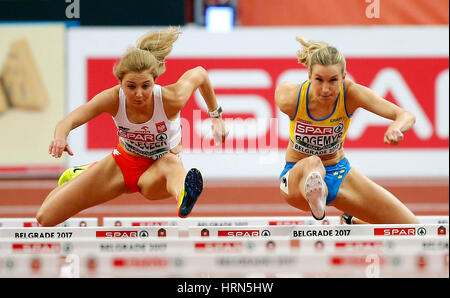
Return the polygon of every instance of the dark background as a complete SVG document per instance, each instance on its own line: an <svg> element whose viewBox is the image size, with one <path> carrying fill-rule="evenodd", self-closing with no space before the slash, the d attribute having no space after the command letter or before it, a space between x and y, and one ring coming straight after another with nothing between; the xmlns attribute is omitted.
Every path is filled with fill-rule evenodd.
<svg viewBox="0 0 450 298"><path fill-rule="evenodd" d="M181 0L125 0L121 1L105 0L78 0L79 4L80 18L68 18L66 15L66 8L72 4L75 0L65 3L70 0L0 0L0 22L21 21L77 21L82 26L152 26L185 25L185 1ZM191 6L189 1L186 3Z"/></svg>

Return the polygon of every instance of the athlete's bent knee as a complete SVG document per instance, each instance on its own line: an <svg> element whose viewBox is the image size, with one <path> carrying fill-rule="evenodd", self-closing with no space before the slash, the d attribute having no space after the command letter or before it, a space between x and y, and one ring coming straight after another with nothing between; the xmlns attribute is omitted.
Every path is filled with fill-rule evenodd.
<svg viewBox="0 0 450 298"><path fill-rule="evenodd" d="M44 208L40 208L36 215L36 218L38 222L41 226L47 227L51 227L56 225L57 223L47 214L49 213L42 210Z"/></svg>
<svg viewBox="0 0 450 298"><path fill-rule="evenodd" d="M171 167L175 167L180 165L181 164L181 160L179 156L171 153L168 153L164 155L164 162L165 166Z"/></svg>
<svg viewBox="0 0 450 298"><path fill-rule="evenodd" d="M308 171L306 172L314 171L318 171L323 175L325 175L326 171L321 159L318 156L314 155L307 158L306 159L306 163L304 167L304 170Z"/></svg>
<svg viewBox="0 0 450 298"><path fill-rule="evenodd" d="M414 215L408 219L405 223L406 224L420 224L420 223L419 219L415 216Z"/></svg>
<svg viewBox="0 0 450 298"><path fill-rule="evenodd" d="M308 166L314 168L323 168L322 160L318 157L318 156L315 155L311 156L306 159L308 163Z"/></svg>
<svg viewBox="0 0 450 298"><path fill-rule="evenodd" d="M323 165L322 160L317 156L313 155L301 160L301 162L297 162L291 170L291 172L302 173L304 173L304 171L310 172L312 170L316 170L323 171L323 173L325 173L325 169Z"/></svg>

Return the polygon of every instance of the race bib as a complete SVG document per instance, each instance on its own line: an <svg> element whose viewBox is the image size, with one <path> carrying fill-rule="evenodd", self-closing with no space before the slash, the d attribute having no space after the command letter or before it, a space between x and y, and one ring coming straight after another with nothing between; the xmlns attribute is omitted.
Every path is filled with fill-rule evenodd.
<svg viewBox="0 0 450 298"><path fill-rule="evenodd" d="M118 133L119 137L123 140L125 149L143 156L156 160L166 153L170 151L169 145L168 138L167 134L163 132L155 135L154 133L142 131L136 132L129 132L123 129L119 128Z"/></svg>
<svg viewBox="0 0 450 298"><path fill-rule="evenodd" d="M296 125L294 133L294 143L293 148L298 152L309 155L327 155L335 153L341 147L342 139L344 132L344 121L340 121L337 125L329 126L321 126L299 122L296 122Z"/></svg>

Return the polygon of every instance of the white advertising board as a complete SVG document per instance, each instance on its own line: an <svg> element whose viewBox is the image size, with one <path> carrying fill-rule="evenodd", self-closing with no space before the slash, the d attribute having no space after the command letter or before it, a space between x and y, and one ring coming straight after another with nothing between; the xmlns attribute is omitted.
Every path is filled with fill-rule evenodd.
<svg viewBox="0 0 450 298"><path fill-rule="evenodd" d="M449 84L448 71L449 39L447 26L400 27L390 26L372 27L294 27L272 28L240 28L228 33L213 33L197 28L186 27L166 60L167 71L155 82L162 85L174 83L184 71L199 65L203 66L208 72L218 100L224 110L224 116L231 131L227 142L221 148L211 145L210 125L202 96L195 92L181 113L183 130L183 161L186 168L198 167L207 179L277 179L285 163L284 155L288 140L288 118L279 111L273 99L274 90L282 81L301 82L307 79L307 72L296 60L296 53L301 45L294 39L299 34L308 39L326 41L340 49L346 57L348 75L355 81L371 88L385 98L414 113L417 119L414 128L407 133L401 146L391 147L383 144L383 135L390 122L363 110L356 111L346 138L346 154L352 166L371 178L400 177L449 177L448 130L449 125L448 104ZM68 53L68 113L89 100L97 93L118 83L111 69L128 47L133 46L138 38L146 32L163 28L69 28L67 37ZM100 159L109 154L117 143L117 136L111 116L104 115L71 132L69 143L75 155L67 160L69 166L84 164Z"/></svg>

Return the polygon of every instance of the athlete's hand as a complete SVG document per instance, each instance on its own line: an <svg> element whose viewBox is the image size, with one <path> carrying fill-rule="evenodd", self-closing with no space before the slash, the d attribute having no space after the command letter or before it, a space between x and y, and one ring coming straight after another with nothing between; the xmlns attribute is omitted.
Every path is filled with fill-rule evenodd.
<svg viewBox="0 0 450 298"><path fill-rule="evenodd" d="M222 117L218 117L220 118L212 118L212 131L215 145L217 146L225 142L225 140L229 133L229 129L227 127L225 122Z"/></svg>
<svg viewBox="0 0 450 298"><path fill-rule="evenodd" d="M399 142L403 141L404 137L404 136L400 129L394 128L389 127L384 136L384 143L387 144L395 146L398 145Z"/></svg>
<svg viewBox="0 0 450 298"><path fill-rule="evenodd" d="M69 155L73 155L73 153L66 141L62 139L53 139L55 140L51 141L49 148L49 155L50 153L53 157L57 158L61 157L64 151L68 152Z"/></svg>

